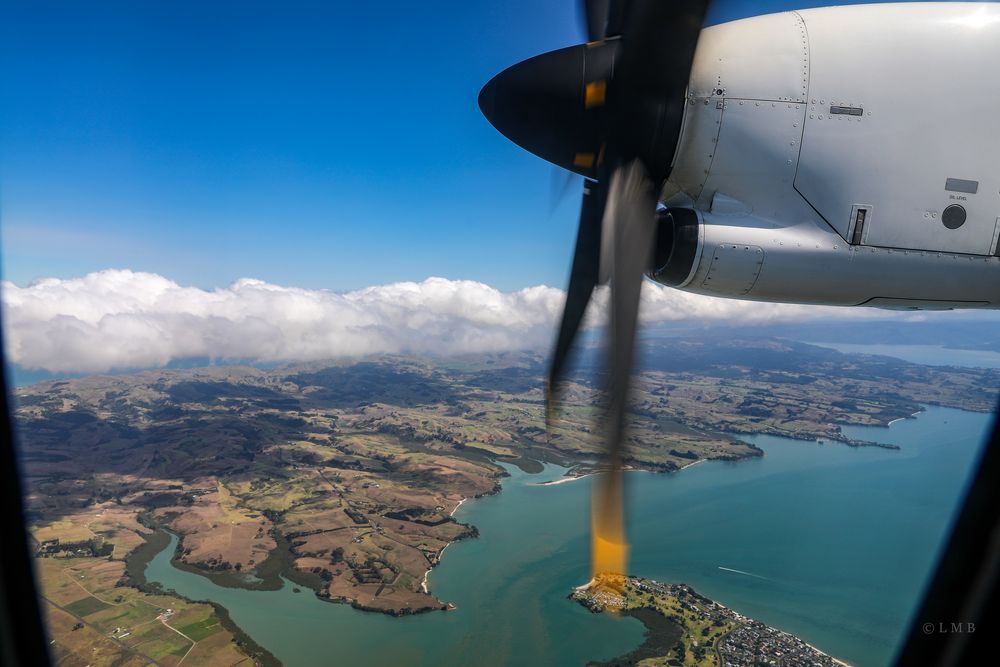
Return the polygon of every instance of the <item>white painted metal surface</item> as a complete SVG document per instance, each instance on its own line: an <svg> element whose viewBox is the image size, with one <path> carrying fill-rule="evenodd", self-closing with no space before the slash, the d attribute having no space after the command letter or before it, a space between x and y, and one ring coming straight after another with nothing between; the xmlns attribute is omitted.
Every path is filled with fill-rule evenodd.
<svg viewBox="0 0 1000 667"><path fill-rule="evenodd" d="M700 259L683 289L753 299L903 307L1000 306L1000 258L995 257L1000 221L1000 5L968 3L916 3L836 7L768 15L711 27L702 32L691 77L687 112L669 189L669 204L691 206L702 212ZM760 263L743 261L741 247L761 249ZM961 206L965 215L948 216L951 229L942 220L948 206ZM748 287L747 266L758 273Z"/></svg>
<svg viewBox="0 0 1000 667"><path fill-rule="evenodd" d="M868 246L850 246L823 222L807 221L794 225L778 226L751 215L721 215L704 211L700 255L696 269L681 289L707 294L772 301L842 305L873 305L898 308L990 307L1000 304L999 266L997 259L952 253L891 249ZM750 259L759 247L763 256ZM733 275L723 277L726 270Z"/></svg>
<svg viewBox="0 0 1000 667"><path fill-rule="evenodd" d="M859 6L848 12L824 9L801 12L808 28L811 53L809 110L796 184L799 191L836 230L846 232L853 203L870 202L877 206L864 239L870 245L988 255L1000 204L1000 8L995 5L937 4L926 6L919 4ZM942 225L942 211L952 203L965 207L968 218L957 230ZM948 192L945 188L948 177L978 182L977 193ZM863 116L830 115L829 107L840 105L863 109Z"/></svg>

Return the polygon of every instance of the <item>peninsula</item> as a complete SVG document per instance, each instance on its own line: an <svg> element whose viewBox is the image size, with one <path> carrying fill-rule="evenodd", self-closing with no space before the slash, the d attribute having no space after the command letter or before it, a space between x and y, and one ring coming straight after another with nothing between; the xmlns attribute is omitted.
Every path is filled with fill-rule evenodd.
<svg viewBox="0 0 1000 667"><path fill-rule="evenodd" d="M603 663L593 663L594 667L607 666L643 665L649 667L660 665L711 667L753 667L757 665L780 665L786 667L836 667L848 664L830 656L792 635L747 617L701 595L687 585L663 583L636 577L605 576L597 578L588 585L574 590L569 597L596 613L619 613L632 616L643 622L647 629L645 640L641 646L628 654Z"/></svg>

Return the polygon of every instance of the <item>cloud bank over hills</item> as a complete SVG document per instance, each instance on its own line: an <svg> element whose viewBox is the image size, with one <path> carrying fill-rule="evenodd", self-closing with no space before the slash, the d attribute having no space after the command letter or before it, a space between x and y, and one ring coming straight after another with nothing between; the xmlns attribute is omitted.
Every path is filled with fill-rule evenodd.
<svg viewBox="0 0 1000 667"><path fill-rule="evenodd" d="M66 373L83 373L163 366L173 361L196 358L261 362L290 362L355 357L378 353L449 354L549 348L565 296L561 289L539 285L506 294L480 282L439 278L381 285L344 293L281 286L244 278L224 288L210 290L182 286L160 275L124 270L106 270L71 279L41 279L23 288L7 281L1 283L7 360L24 368ZM755 303L700 296L661 287L646 281L641 314L645 322L694 321L756 324L833 317L877 317L879 313L871 310ZM601 289L590 312L591 325L599 323L607 300L607 290Z"/></svg>

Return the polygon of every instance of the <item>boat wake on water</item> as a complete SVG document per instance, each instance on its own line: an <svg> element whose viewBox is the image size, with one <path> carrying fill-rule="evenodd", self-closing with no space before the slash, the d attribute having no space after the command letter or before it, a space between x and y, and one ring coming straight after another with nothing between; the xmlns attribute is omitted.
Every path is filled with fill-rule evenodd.
<svg viewBox="0 0 1000 667"><path fill-rule="evenodd" d="M768 581L773 581L770 578L760 575L755 574L741 570L722 566L718 566L719 570L740 574L751 577Z"/></svg>

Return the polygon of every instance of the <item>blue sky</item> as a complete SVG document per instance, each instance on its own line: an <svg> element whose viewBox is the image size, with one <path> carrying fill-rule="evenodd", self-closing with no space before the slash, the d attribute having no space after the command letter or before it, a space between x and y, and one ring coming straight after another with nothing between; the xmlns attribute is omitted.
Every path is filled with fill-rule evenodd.
<svg viewBox="0 0 1000 667"><path fill-rule="evenodd" d="M494 73L520 60L582 39L573 0L506 0L502 2L348 3L147 2L5 3L0 16L0 203L4 277L22 285L39 276L71 277L110 267L154 272L186 285L212 288L246 276L284 285L341 290L430 276L479 280L505 291L538 284L563 285L568 269L578 210L576 190L551 212L551 167L508 142L489 125L475 106L478 90ZM804 6L802 2L719 0L713 7L709 23Z"/></svg>

